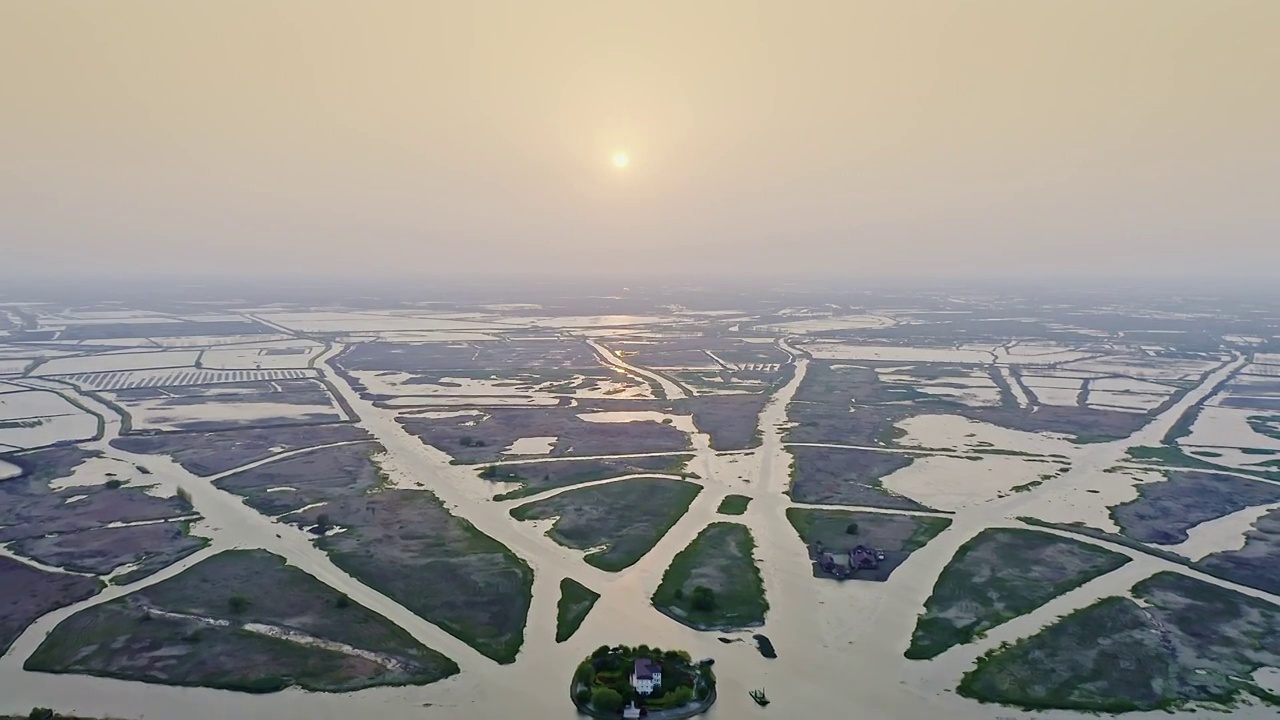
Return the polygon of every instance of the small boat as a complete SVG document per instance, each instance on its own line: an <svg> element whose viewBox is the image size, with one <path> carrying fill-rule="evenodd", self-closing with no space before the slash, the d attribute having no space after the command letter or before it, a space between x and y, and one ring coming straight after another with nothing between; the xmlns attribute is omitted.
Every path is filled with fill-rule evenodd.
<svg viewBox="0 0 1280 720"><path fill-rule="evenodd" d="M749 694L752 698L759 706L763 707L767 706L770 702L762 689L751 690Z"/></svg>

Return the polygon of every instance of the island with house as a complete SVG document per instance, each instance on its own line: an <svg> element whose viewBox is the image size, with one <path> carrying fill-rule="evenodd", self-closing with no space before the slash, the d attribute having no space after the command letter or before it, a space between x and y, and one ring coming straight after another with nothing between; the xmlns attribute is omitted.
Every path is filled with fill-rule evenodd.
<svg viewBox="0 0 1280 720"><path fill-rule="evenodd" d="M648 718L652 720L678 720L706 712L715 701L715 677L710 658L695 662L686 651L635 646L600 646L578 665L571 687L572 700L579 711L594 718Z"/></svg>

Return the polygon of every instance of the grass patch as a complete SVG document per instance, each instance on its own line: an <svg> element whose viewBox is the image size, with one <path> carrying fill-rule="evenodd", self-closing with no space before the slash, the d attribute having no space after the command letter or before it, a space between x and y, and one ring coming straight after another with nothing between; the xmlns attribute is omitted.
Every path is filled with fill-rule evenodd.
<svg viewBox="0 0 1280 720"><path fill-rule="evenodd" d="M790 486L791 496L795 501L804 503L838 505L855 505L893 509L925 511L929 508L907 497L891 492L883 487L882 479L915 463L916 456L905 453L887 452L871 450L802 446L790 447L794 459L793 480Z"/></svg>
<svg viewBox="0 0 1280 720"><path fill-rule="evenodd" d="M342 692L381 685L427 684L459 672L451 659L421 645L400 627L264 550L225 551L178 575L127 596L81 611L57 626L25 664L25 669L46 672L84 674L173 685L209 687L255 693L272 692L294 685L308 690ZM386 664L341 649L336 643L386 658ZM272 634L252 630L258 626L274 628ZM317 640L290 640L284 634Z"/></svg>
<svg viewBox="0 0 1280 720"><path fill-rule="evenodd" d="M1151 676L1167 675L1173 670L1143 611L1130 599L1111 597L1073 613L1043 631L1012 646L1003 646L980 658L975 668L964 676L958 688L959 695L980 701L1012 705L1032 710L1065 709L1112 713L1166 708L1174 698L1151 682Z"/></svg>
<svg viewBox="0 0 1280 720"><path fill-rule="evenodd" d="M738 516L745 513L752 498L746 496L733 494L725 497L721 502L717 510L718 514Z"/></svg>
<svg viewBox="0 0 1280 720"><path fill-rule="evenodd" d="M339 568L502 664L513 662L523 642L525 623L532 595L533 573L526 562L464 519L451 515L431 493L411 490L388 490L335 500L328 505L295 514L297 525L314 526L324 514L332 525L345 528L344 532L320 538L317 543Z"/></svg>
<svg viewBox="0 0 1280 720"><path fill-rule="evenodd" d="M1167 465L1180 468L1199 469L1218 472L1245 474L1269 480L1280 481L1280 472L1256 471L1243 468L1235 468L1219 465L1185 453L1181 448L1174 446L1141 446L1128 449L1128 456L1135 462Z"/></svg>
<svg viewBox="0 0 1280 720"><path fill-rule="evenodd" d="M653 604L662 612L690 627L701 630L723 630L757 626L763 624L768 607L761 576L753 556L755 545L748 527L735 523L717 522L703 529L691 544L674 557L652 599Z"/></svg>
<svg viewBox="0 0 1280 720"><path fill-rule="evenodd" d="M966 697L1034 709L1069 709L1111 713L1183 708L1195 703L1231 706L1249 695L1271 703L1276 697L1248 679L1259 669L1280 663L1280 610L1270 603L1176 573L1162 572L1138 583L1131 592L1141 605L1127 598L1111 597L1069 615L1035 635L987 654L963 680L958 692Z"/></svg>
<svg viewBox="0 0 1280 720"><path fill-rule="evenodd" d="M920 617L905 656L910 659L929 659L953 646L966 643L992 628L1037 609L1052 599L1127 563L1130 558L1086 543L1027 529L987 529L963 544L940 575Z"/></svg>
<svg viewBox="0 0 1280 720"><path fill-rule="evenodd" d="M560 581L560 602L556 603L556 642L561 643L570 638L582 627L582 622L600 598L600 594L572 578L566 578Z"/></svg>
<svg viewBox="0 0 1280 720"><path fill-rule="evenodd" d="M588 563L605 571L616 572L632 565L647 553L685 513L702 488L698 485L684 481L658 478L640 478L563 492L551 498L515 507L510 513L517 521L557 518L547 536L568 547L589 551L584 559Z"/></svg>
<svg viewBox="0 0 1280 720"><path fill-rule="evenodd" d="M1015 486L1010 489L1010 492L1015 493L1029 492L1043 484L1048 479L1043 476L1039 479ZM1048 476L1049 479L1055 476Z"/></svg>
<svg viewBox="0 0 1280 720"><path fill-rule="evenodd" d="M686 477L697 477L687 470L687 463L694 457L690 455L674 455L600 460L588 460L520 463L488 466L481 469L480 478L509 483L520 483L521 487L496 495L493 499L498 501L528 497L548 490L633 474L653 473Z"/></svg>
<svg viewBox="0 0 1280 720"><path fill-rule="evenodd" d="M1123 534L1141 542L1163 545L1175 545L1188 539L1188 531L1204 522L1226 516L1250 507L1280 502L1280 486L1243 477L1198 471L1179 471L1163 470L1166 481L1136 485L1137 498L1111 507L1110 516Z"/></svg>
<svg viewBox="0 0 1280 720"><path fill-rule="evenodd" d="M17 560L0 556L0 654L4 654L29 626L41 617L58 609L86 599L98 593L104 585L100 579L40 570Z"/></svg>

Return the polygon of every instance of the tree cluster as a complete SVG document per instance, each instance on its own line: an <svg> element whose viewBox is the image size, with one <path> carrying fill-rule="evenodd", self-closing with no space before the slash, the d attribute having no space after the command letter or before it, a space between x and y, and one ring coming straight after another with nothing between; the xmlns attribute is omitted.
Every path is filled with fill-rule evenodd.
<svg viewBox="0 0 1280 720"><path fill-rule="evenodd" d="M653 710L682 706L697 696L705 698L707 691L698 681L702 675L699 667L694 665L688 653L683 651L667 650L642 645L637 647L617 646L601 646L580 664L575 672L575 700L582 705L590 704L594 709L608 713L616 712L633 702ZM630 678L635 660L646 657L662 666L662 686L649 696L639 696L631 685Z"/></svg>

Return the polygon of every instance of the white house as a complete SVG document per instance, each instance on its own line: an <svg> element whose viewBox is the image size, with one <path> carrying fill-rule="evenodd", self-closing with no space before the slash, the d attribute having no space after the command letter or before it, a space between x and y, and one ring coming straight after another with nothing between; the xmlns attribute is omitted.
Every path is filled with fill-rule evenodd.
<svg viewBox="0 0 1280 720"><path fill-rule="evenodd" d="M657 663L645 658L640 658L635 661L633 672L630 679L632 687L641 695L648 695L661 688L662 681L661 666Z"/></svg>

